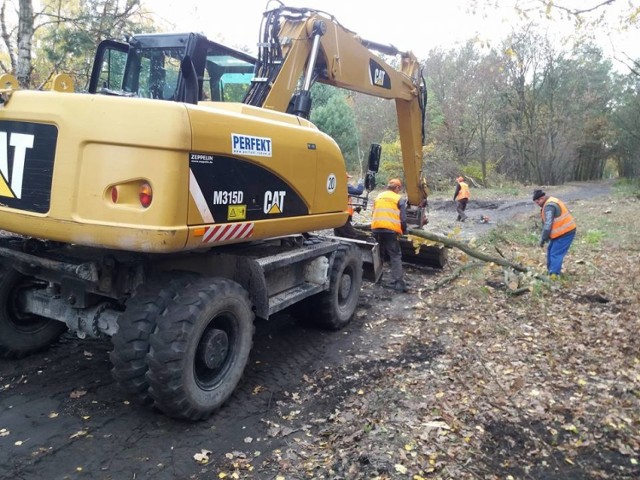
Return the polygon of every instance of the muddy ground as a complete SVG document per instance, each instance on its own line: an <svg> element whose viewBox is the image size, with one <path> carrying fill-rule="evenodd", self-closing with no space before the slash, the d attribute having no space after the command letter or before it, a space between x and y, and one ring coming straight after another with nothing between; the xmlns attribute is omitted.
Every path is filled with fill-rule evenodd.
<svg viewBox="0 0 640 480"><path fill-rule="evenodd" d="M418 341L398 325L410 325L424 300L419 287L443 275L442 271L405 264L410 290L405 296L366 282L355 320L340 332L326 332L307 327L288 314L275 315L268 321L257 321L252 354L244 376L232 399L210 419L197 423L178 422L148 408L128 401L111 378L108 354L111 348L109 340L81 340L68 334L47 351L16 361L0 360L0 479L183 479L244 478L266 479L329 478L423 478L390 466L382 466L369 476L342 471L338 466L314 473L296 465L304 465L306 453L295 446L306 441L335 443L358 440L322 435L328 423L335 424L340 412L348 410L348 401L399 368L425 368L447 348L441 340ZM473 200L468 207L469 220L462 225L455 221L454 202L436 201L431 203L430 223L426 228L440 234L459 227L463 239L485 234L500 222L508 221L514 216L531 216L535 211L528 189L520 198ZM561 193L567 202L609 193L607 184L565 186ZM496 453L504 441L511 450L516 448L504 427L495 439ZM359 462L369 466L375 461L362 450ZM529 474L521 478L585 478ZM490 217L489 224L476 221L482 214ZM346 426L354 419L352 414L343 420ZM340 462L340 458L328 459L327 464ZM392 397L384 405L395 405ZM440 478L456 478L445 473Z"/></svg>

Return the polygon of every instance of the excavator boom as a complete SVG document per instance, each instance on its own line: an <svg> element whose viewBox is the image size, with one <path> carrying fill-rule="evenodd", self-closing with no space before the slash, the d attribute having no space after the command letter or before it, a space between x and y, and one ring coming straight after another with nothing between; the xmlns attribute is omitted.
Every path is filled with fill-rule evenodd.
<svg viewBox="0 0 640 480"><path fill-rule="evenodd" d="M310 109L309 89L314 81L395 101L408 200L410 205L423 206L427 196L426 181L422 172L422 147L424 143L425 92L421 64L411 52L403 52L392 46L365 40L343 26L332 16L316 10L282 6L264 13L256 74L244 102L271 110L293 113L303 117L308 117ZM399 65L396 69L377 53L399 58Z"/></svg>

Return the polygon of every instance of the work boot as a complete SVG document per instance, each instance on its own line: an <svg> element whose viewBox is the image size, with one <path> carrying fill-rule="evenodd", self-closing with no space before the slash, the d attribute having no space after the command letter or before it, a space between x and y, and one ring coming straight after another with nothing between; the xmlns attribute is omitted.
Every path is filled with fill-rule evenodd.
<svg viewBox="0 0 640 480"><path fill-rule="evenodd" d="M406 292L407 290L406 284L402 281L393 281L383 284L384 287L390 289L394 290L398 292Z"/></svg>
<svg viewBox="0 0 640 480"><path fill-rule="evenodd" d="M400 280L401 281L396 281L394 286L394 290L398 292L406 293L408 290L406 285L404 281Z"/></svg>

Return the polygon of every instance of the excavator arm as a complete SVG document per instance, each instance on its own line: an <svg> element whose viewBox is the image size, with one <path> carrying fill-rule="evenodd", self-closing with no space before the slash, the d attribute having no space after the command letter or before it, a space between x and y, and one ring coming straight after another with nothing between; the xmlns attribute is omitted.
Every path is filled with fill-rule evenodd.
<svg viewBox="0 0 640 480"><path fill-rule="evenodd" d="M421 217L428 192L422 169L422 147L424 143L424 122L426 95L421 66L412 52L402 52L390 45L385 45L361 39L358 35L342 26L333 16L312 9L281 6L265 12L262 24L256 75L245 98L245 103L263 108L292 113L308 119L311 107L310 88L315 81L338 87L382 98L395 100L407 194L410 207L419 208ZM399 57L399 67L395 68L377 54Z"/></svg>

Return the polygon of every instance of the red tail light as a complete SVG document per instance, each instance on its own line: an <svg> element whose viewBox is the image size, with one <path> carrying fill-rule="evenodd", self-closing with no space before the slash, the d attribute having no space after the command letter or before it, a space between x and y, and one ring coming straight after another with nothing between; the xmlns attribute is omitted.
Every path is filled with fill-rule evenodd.
<svg viewBox="0 0 640 480"><path fill-rule="evenodd" d="M139 188L139 196L140 204L145 208L149 207L152 204L153 194L151 186L147 183L142 183Z"/></svg>
<svg viewBox="0 0 640 480"><path fill-rule="evenodd" d="M118 199L118 188L115 186L111 188L111 199L114 204L117 203Z"/></svg>

